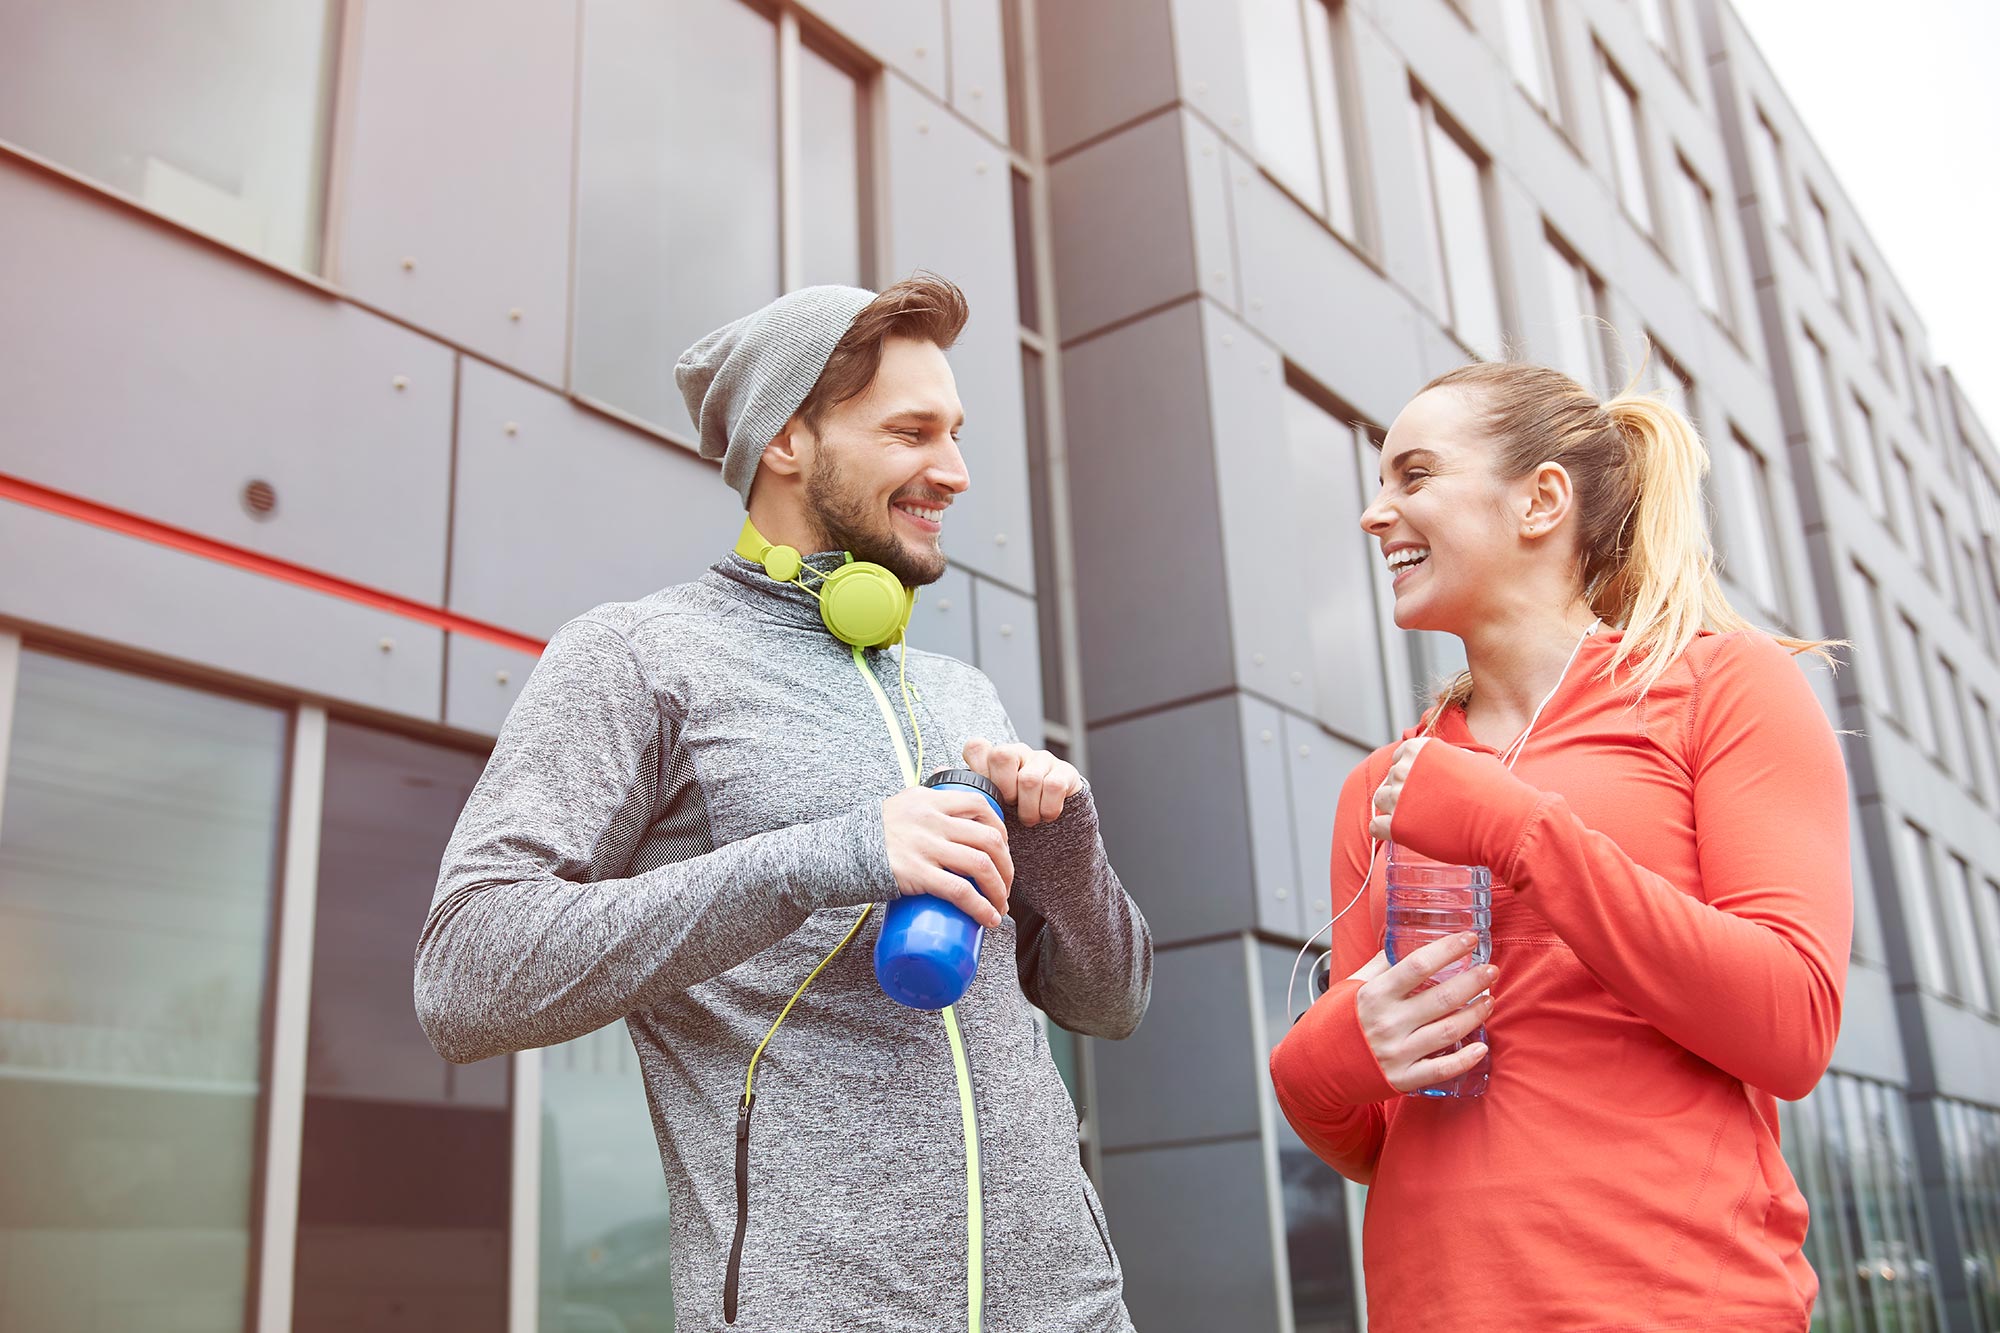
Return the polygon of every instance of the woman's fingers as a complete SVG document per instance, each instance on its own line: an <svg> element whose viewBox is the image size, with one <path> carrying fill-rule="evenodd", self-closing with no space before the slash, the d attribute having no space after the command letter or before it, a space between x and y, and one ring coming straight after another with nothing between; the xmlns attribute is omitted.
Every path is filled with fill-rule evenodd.
<svg viewBox="0 0 2000 1333"><path fill-rule="evenodd" d="M1417 1091L1459 1078L1476 1067L1485 1056L1488 1048L1484 1042L1472 1042L1456 1051L1415 1062L1406 1069L1400 1079L1391 1078L1392 1085L1400 1092Z"/></svg>
<svg viewBox="0 0 2000 1333"><path fill-rule="evenodd" d="M1478 945L1478 936L1472 932L1461 932L1429 943L1410 953L1388 970L1378 984L1394 998L1405 997L1422 988L1439 972L1457 961L1470 955ZM1484 989L1484 985L1475 987L1471 993Z"/></svg>
<svg viewBox="0 0 2000 1333"><path fill-rule="evenodd" d="M1411 1033L1405 1042L1409 1062L1413 1067L1428 1058L1455 1045L1469 1036L1489 1019L1493 1008L1491 997L1483 997Z"/></svg>

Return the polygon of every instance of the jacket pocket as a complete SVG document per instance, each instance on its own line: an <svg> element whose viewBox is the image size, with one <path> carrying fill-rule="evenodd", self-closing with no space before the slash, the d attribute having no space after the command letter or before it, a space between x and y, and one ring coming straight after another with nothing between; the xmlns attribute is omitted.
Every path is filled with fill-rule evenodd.
<svg viewBox="0 0 2000 1333"><path fill-rule="evenodd" d="M749 1213L749 1179L748 1160L750 1116L755 1096L747 1095L740 1103L736 1131L735 1174L737 1213L734 1234L728 1256L723 1295L724 1322L734 1325L737 1317L741 1263Z"/></svg>
<svg viewBox="0 0 2000 1333"><path fill-rule="evenodd" d="M1109 1241L1106 1221L1100 1214L1087 1180L1079 1184L1086 1210L1097 1232L1107 1263L1116 1271L1117 1262Z"/></svg>

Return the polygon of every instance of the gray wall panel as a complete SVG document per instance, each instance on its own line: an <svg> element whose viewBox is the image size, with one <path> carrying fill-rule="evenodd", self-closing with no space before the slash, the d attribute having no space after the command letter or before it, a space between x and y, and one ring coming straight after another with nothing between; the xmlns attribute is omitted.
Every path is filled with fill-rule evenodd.
<svg viewBox="0 0 2000 1333"><path fill-rule="evenodd" d="M1210 388L1211 429L1216 443L1217 499L1221 512L1235 679L1245 687L1286 706L1310 711L1313 699L1313 661L1308 619L1299 612L1317 601L1315 593L1335 572L1296 556L1321 524L1338 523L1339 498L1308 486L1322 479L1308 450L1295 437L1280 355L1224 312L1204 304L1202 315ZM1341 467L1349 465L1348 431L1339 430L1331 442Z"/></svg>
<svg viewBox="0 0 2000 1333"><path fill-rule="evenodd" d="M445 659L445 691L444 720L447 725L485 736L496 736L538 657L462 634L450 634Z"/></svg>
<svg viewBox="0 0 2000 1333"><path fill-rule="evenodd" d="M1179 88L1182 101L1246 152L1251 152L1254 143L1249 86L1252 74L1247 57L1241 0L1170 0Z"/></svg>
<svg viewBox="0 0 2000 1333"><path fill-rule="evenodd" d="M974 632L973 579L965 570L949 566L944 575L935 583L920 590L909 633L910 643L920 650L943 654L964 662L978 664Z"/></svg>
<svg viewBox="0 0 2000 1333"><path fill-rule="evenodd" d="M946 73L952 59L945 47L946 0L805 0L802 6L816 14L833 29L891 69L942 100L946 95Z"/></svg>
<svg viewBox="0 0 2000 1333"><path fill-rule="evenodd" d="M363 16L337 230L336 279L360 297L551 385L563 384L567 333L577 0L435 0L431 3L371 5Z"/></svg>
<svg viewBox="0 0 2000 1333"><path fill-rule="evenodd" d="M1067 157L1049 169L1052 246L1063 340L1070 341L1191 292L1196 285L1186 160L1181 135L1182 117L1168 110Z"/></svg>
<svg viewBox="0 0 2000 1333"><path fill-rule="evenodd" d="M1992 1021L1979 1013L1929 995L1921 999L1935 1054L1938 1091L1944 1095L1989 1105L2000 1105L2000 1064L1991 1059L1997 1035Z"/></svg>
<svg viewBox="0 0 2000 1333"><path fill-rule="evenodd" d="M1352 769L1366 759L1368 751L1324 732L1306 719L1287 714L1280 738L1289 770L1292 825L1301 882L1305 933L1309 935L1325 926L1334 912L1349 907L1351 896L1332 902L1330 879L1337 804L1341 788ZM1355 902L1351 911L1366 911L1365 907Z"/></svg>
<svg viewBox="0 0 2000 1333"><path fill-rule="evenodd" d="M1244 795L1254 871L1253 887L1257 928L1284 937L1303 937L1303 897L1295 854L1284 744L1284 718L1277 706L1243 693L1238 696L1245 782Z"/></svg>
<svg viewBox="0 0 2000 1333"><path fill-rule="evenodd" d="M0 567L18 573L0 581L0 615L269 683L277 688L424 720L437 721L441 694L442 631L366 606L10 502L0 502Z"/></svg>
<svg viewBox="0 0 2000 1333"><path fill-rule="evenodd" d="M1228 618L1199 316L1193 305L1183 304L1067 350L1064 375L1083 681L1089 717L1108 717L1221 688L1231 681Z"/></svg>
<svg viewBox="0 0 2000 1333"><path fill-rule="evenodd" d="M1254 920L1252 855L1245 803L1240 720L1234 699L1223 696L1090 731L1091 778L1108 856L1145 914L1157 944L1245 928Z"/></svg>
<svg viewBox="0 0 2000 1333"><path fill-rule="evenodd" d="M947 7L951 49L951 99L955 110L1001 144L1009 141L1009 114L1005 40L1001 0L948 0Z"/></svg>
<svg viewBox="0 0 2000 1333"><path fill-rule="evenodd" d="M1285 352L1285 356L1378 423L1386 423L1422 379L1413 344L1415 315L1405 294L1386 285L1366 263L1328 236L1321 224L1240 157L1232 156L1233 211L1248 322Z"/></svg>
<svg viewBox="0 0 2000 1333"><path fill-rule="evenodd" d="M1908 1078L1890 978L1881 965L1856 962L1850 964L1844 997L1841 1026L1831 1065L1843 1071L1900 1084Z"/></svg>
<svg viewBox="0 0 2000 1333"><path fill-rule="evenodd" d="M1174 42L1168 0L1093 0L1089 3L1062 3L1037 6L1038 52L1042 80L1045 148L1052 159L1078 144L1175 100Z"/></svg>
<svg viewBox="0 0 2000 1333"><path fill-rule="evenodd" d="M1258 1131L1258 1087L1266 1076L1266 1054L1256 1050L1250 1010L1251 985L1243 942L1234 937L1157 953L1154 965L1154 991L1147 1017L1133 1037L1117 1042L1100 1042L1093 1047L1100 1119L1106 1151Z"/></svg>
<svg viewBox="0 0 2000 1333"><path fill-rule="evenodd" d="M946 531L946 548L953 561L1025 592L1034 590L1033 538L1029 504L1010 184L1006 155L901 80L885 77L890 275L903 277L920 268L934 271L961 285L969 302L971 317L950 357L967 417L964 441L972 488L955 503Z"/></svg>
<svg viewBox="0 0 2000 1333"><path fill-rule="evenodd" d="M740 502L714 467L681 450L572 404L561 396L477 361L463 363L458 455L458 495L453 536L452 607L467 615L538 637L546 637L566 620L601 602L636 599L669 584L693 578L730 549L741 521Z"/></svg>
<svg viewBox="0 0 2000 1333"><path fill-rule="evenodd" d="M1280 1323L1263 1146L1252 1139L1106 1156L1103 1169L1107 1213L1125 1270L1125 1295L1135 1326L1149 1333L1218 1333L1222 1330L1269 1330L1287 1326Z"/></svg>
<svg viewBox="0 0 2000 1333"><path fill-rule="evenodd" d="M1022 740L1034 748L1042 747L1044 715L1037 616L1035 602L987 580L975 579L973 589L977 643L977 665L993 682Z"/></svg>
<svg viewBox="0 0 2000 1333"><path fill-rule="evenodd" d="M0 161L0 210L8 237L0 252L0 341L8 350L0 385L0 470L345 579L434 604L442 594L451 402L451 353L425 338L215 248L21 166ZM275 486L279 505L270 520L256 521L240 503L243 486L255 477Z"/></svg>
<svg viewBox="0 0 2000 1333"><path fill-rule="evenodd" d="M1242 308L1241 284L1237 266L1234 222L1230 215L1229 156L1219 135L1204 121L1183 111L1179 116L1184 153L1195 254L1194 259L1199 290L1239 316Z"/></svg>

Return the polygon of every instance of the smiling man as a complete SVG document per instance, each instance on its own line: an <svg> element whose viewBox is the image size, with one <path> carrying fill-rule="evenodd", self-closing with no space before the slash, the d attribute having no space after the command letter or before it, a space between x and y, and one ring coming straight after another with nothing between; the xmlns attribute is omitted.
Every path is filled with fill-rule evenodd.
<svg viewBox="0 0 2000 1333"><path fill-rule="evenodd" d="M1151 938L1105 857L1090 791L1072 766L1021 744L989 681L972 666L900 644L915 590L945 572L941 535L970 479L958 438L964 415L946 354L967 319L964 297L951 283L921 275L881 292L821 286L793 293L699 341L675 368L701 443L749 511L737 549L696 581L586 613L558 631L515 705L450 843L416 958L417 1011L440 1054L460 1062L566 1041L623 1018L638 1051L669 1190L677 1329L1128 1330L1120 1269L1075 1146L1076 1116L1034 1010L1075 1031L1115 1039L1134 1031L1150 996ZM924 892L950 900L985 927L984 950L963 998L938 1011L907 1008L886 996L870 963L885 902ZM916 780L946 765L972 770L1008 813L1003 821L975 792L925 789Z"/></svg>

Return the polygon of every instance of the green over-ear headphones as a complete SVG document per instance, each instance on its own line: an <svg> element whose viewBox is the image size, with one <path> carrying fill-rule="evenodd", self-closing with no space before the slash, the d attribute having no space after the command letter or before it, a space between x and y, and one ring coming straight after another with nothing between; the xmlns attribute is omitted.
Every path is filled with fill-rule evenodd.
<svg viewBox="0 0 2000 1333"><path fill-rule="evenodd" d="M913 612L915 589L907 588L884 566L847 557L847 562L826 575L805 566L799 550L790 546L771 544L747 517L734 553L760 566L771 579L800 587L818 598L823 623L836 638L851 646L880 649L901 640ZM808 573L819 581L811 586L803 579Z"/></svg>

